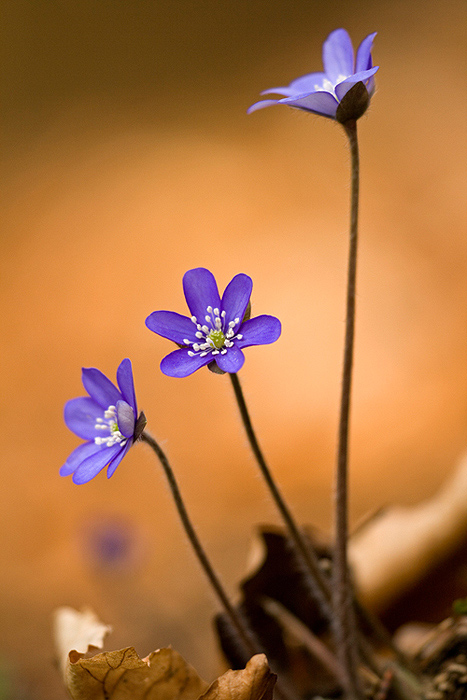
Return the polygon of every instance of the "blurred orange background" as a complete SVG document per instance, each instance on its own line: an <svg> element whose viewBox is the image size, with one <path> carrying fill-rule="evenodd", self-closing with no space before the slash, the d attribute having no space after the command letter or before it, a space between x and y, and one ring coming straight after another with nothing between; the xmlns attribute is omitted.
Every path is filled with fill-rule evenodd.
<svg viewBox="0 0 467 700"><path fill-rule="evenodd" d="M377 90L368 113L360 122L362 172L357 324L351 443L351 525L387 502L413 503L435 492L465 448L467 287L465 90L462 77L467 20L462 1L327 3L320 1L228 1L70 0L58 3L3 0L2 253L1 258L3 403L0 578L2 588L0 665L5 689L1 698L52 700L66 697L55 667L50 615L58 605L90 606L115 629L107 648L134 645L141 655L171 643L209 680L223 667L210 626L216 605L182 532L159 466L146 446L135 446L109 482L104 474L80 488L57 472L78 441L63 424L62 409L68 399L82 394L80 367L98 367L114 381L117 365L126 356L133 362L138 404L173 463L192 518L230 593L245 572L251 536L257 523L279 523L246 444L228 379L203 370L182 381L162 376L158 362L173 346L145 329L144 318L157 308L186 312L180 281L185 270L202 265L214 271L222 290L236 272L245 272L254 279L253 314L276 314L283 322L283 337L273 346L249 349L241 377L258 434L275 476L299 520L331 531L333 472L343 338L349 188L347 147L342 130L330 121L281 107L245 115L261 90L321 68L321 43L335 27L347 27L355 43L376 30ZM109 538L118 551L110 562L97 556Z"/></svg>

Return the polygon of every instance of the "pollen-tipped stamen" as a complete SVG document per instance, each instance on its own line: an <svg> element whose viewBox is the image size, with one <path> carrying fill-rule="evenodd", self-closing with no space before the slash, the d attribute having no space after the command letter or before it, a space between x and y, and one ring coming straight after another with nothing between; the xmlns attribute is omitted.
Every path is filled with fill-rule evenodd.
<svg viewBox="0 0 467 700"><path fill-rule="evenodd" d="M240 318L236 318L228 322L226 330L225 325L226 311L210 306L205 307L207 312L204 319L211 327L205 324L201 325L196 316L192 316L191 320L196 326L197 330L195 336L199 341L204 340L204 342L192 342L187 339L182 339L185 345L191 345L191 349L188 350L188 354L191 358L196 356L205 357L210 354L214 356L227 353L228 348L232 347L235 339L241 340L243 336L240 334L235 335L234 329L240 322Z"/></svg>
<svg viewBox="0 0 467 700"><path fill-rule="evenodd" d="M114 405L110 405L104 412L104 418L97 417L94 429L103 431L108 430L109 432L109 436L103 437L94 437L94 443L100 446L104 445L108 447L118 444L124 445L127 439L120 431L117 420L117 410Z"/></svg>

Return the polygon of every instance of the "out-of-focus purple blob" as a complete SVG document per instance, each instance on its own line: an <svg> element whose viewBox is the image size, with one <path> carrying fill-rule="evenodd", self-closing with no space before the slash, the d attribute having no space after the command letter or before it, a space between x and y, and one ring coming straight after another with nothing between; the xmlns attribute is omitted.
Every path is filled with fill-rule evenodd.
<svg viewBox="0 0 467 700"><path fill-rule="evenodd" d="M87 564L93 569L103 572L126 571L130 573L134 568L141 554L141 545L134 525L118 517L100 517L88 521L82 531L81 544Z"/></svg>

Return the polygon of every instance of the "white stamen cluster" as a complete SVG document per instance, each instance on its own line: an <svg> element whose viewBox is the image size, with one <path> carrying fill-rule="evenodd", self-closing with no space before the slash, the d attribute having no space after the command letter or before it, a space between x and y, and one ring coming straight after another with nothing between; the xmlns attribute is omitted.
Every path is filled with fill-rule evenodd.
<svg viewBox="0 0 467 700"><path fill-rule="evenodd" d="M97 417L96 420L95 429L102 431L109 431L109 435L104 437L95 437L94 441L96 445L104 445L108 447L118 444L123 444L126 442L127 438L119 431L117 419L117 408L111 404L104 413L104 418Z"/></svg>
<svg viewBox="0 0 467 700"><path fill-rule="evenodd" d="M195 325L197 329L195 334L200 342L193 343L188 339L183 340L184 344L192 347L187 353L191 357L197 356L204 357L210 353L214 356L220 354L225 355L229 348L233 346L235 339L242 339L242 334L234 334L233 328L240 323L240 319L236 318L225 325L225 319L226 313L224 309L221 313L219 309L208 306L206 310L207 314L204 319L205 323L200 324L196 316L192 316L191 320Z"/></svg>

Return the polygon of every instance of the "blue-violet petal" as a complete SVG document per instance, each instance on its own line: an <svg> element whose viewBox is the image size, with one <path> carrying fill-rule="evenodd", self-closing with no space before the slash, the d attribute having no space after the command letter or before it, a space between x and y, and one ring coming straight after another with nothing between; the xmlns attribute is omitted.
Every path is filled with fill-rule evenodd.
<svg viewBox="0 0 467 700"><path fill-rule="evenodd" d="M136 417L137 413L137 408L131 360L125 358L120 364L117 370L117 383L123 398L132 408Z"/></svg>
<svg viewBox="0 0 467 700"><path fill-rule="evenodd" d="M337 29L330 34L323 44L323 51L322 55L324 71L331 82L335 84L343 77L347 77L354 72L354 67L353 46L349 35L347 31L343 29Z"/></svg>
<svg viewBox="0 0 467 700"><path fill-rule="evenodd" d="M108 465L107 470L107 478L110 478L114 473L116 469L131 447L132 445L131 441L128 441L121 451L111 461Z"/></svg>
<svg viewBox="0 0 467 700"><path fill-rule="evenodd" d="M121 394L109 379L100 371L94 368L83 368L82 373L82 381L85 388L89 395L93 399L105 410L111 405L116 405L117 401L121 399Z"/></svg>
<svg viewBox="0 0 467 700"><path fill-rule="evenodd" d="M269 344L274 342L280 337L281 331L281 322L275 317L267 315L261 315L248 320L244 323L241 328L242 339L236 341L236 347L243 348L255 345Z"/></svg>
<svg viewBox="0 0 467 700"><path fill-rule="evenodd" d="M88 482L94 478L113 459L123 449L121 445L117 444L110 447L105 447L98 452L86 458L77 468L73 474L73 482L76 484L83 484Z"/></svg>
<svg viewBox="0 0 467 700"><path fill-rule="evenodd" d="M102 449L102 447L97 445L93 442L85 442L77 447L69 456L65 463L60 470L60 476L67 476L73 473L82 461L83 461L88 457Z"/></svg>
<svg viewBox="0 0 467 700"><path fill-rule="evenodd" d="M188 350L184 349L180 349L172 352L163 358L160 364L161 371L167 376L182 378L190 375L203 366L207 364L213 359L210 352L207 356L203 357L199 354L192 356L188 356Z"/></svg>
<svg viewBox="0 0 467 700"><path fill-rule="evenodd" d="M135 415L133 409L126 401L121 400L116 403L117 415L117 422L119 430L127 439L133 437L135 426Z"/></svg>
<svg viewBox="0 0 467 700"><path fill-rule="evenodd" d="M236 275L231 281L226 288L223 295L221 305L221 309L226 311L225 320L227 324L231 321L233 321L238 317L239 321L233 328L235 333L242 321L250 299L253 285L252 279L247 275L242 273Z"/></svg>
<svg viewBox="0 0 467 700"><path fill-rule="evenodd" d="M293 89L295 95L310 92L314 92L318 89L326 89L323 87L324 81L327 77L324 72L315 72L313 73L307 74L296 79L290 84L290 88Z"/></svg>
<svg viewBox="0 0 467 700"><path fill-rule="evenodd" d="M279 102L279 100L273 100L270 99L266 100L262 100L251 105L247 110L247 114L250 114L256 111L270 106L277 105Z"/></svg>
<svg viewBox="0 0 467 700"><path fill-rule="evenodd" d="M187 317L171 311L155 311L148 316L146 320L146 325L150 330L171 341L181 345L186 345L185 339L188 339L190 343L196 342L196 325ZM204 323L204 320L199 322Z"/></svg>
<svg viewBox="0 0 467 700"><path fill-rule="evenodd" d="M239 371L244 364L245 358L243 353L237 345L230 348L226 354L220 354L214 357L218 366L222 371L233 374Z"/></svg>
<svg viewBox="0 0 467 700"><path fill-rule="evenodd" d="M352 86L359 82L361 82L366 85L370 78L375 74L379 67L375 67L366 71L354 74L337 85L335 89L336 95L340 101L344 96L348 92Z"/></svg>
<svg viewBox="0 0 467 700"><path fill-rule="evenodd" d="M330 118L335 118L338 105L338 101L329 92L319 91L308 95L304 95L293 98L287 98L280 100L280 104L287 104L287 105L315 113Z"/></svg>
<svg viewBox="0 0 467 700"><path fill-rule="evenodd" d="M372 60L371 53L373 41L377 34L377 31L368 35L361 43L358 48L356 58L355 67L355 71L358 72L368 70L372 67Z"/></svg>
<svg viewBox="0 0 467 700"><path fill-rule="evenodd" d="M67 402L64 409L64 419L67 427L79 437L88 440L93 439L101 433L95 428L97 418L102 418L103 414L102 408L92 399L88 397L78 397Z"/></svg>
<svg viewBox="0 0 467 700"><path fill-rule="evenodd" d="M209 305L213 308L220 308L221 302L216 282L212 273L208 270L204 268L196 268L186 272L183 278L183 287L186 300L192 316L196 317L199 323L203 324L207 312L206 310Z"/></svg>

